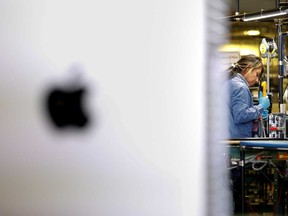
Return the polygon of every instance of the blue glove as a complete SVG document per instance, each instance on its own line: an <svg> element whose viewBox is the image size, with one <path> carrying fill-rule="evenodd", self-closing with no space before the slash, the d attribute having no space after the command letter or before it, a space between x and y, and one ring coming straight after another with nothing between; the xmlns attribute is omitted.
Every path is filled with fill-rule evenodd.
<svg viewBox="0 0 288 216"><path fill-rule="evenodd" d="M261 113L262 119L267 119L268 117L268 110L266 109L265 108L262 114Z"/></svg>
<svg viewBox="0 0 288 216"><path fill-rule="evenodd" d="M270 105L270 101L268 97L269 96L263 97L262 96L262 91L260 91L259 94L259 99L258 97L259 103L263 108L264 110L268 108Z"/></svg>

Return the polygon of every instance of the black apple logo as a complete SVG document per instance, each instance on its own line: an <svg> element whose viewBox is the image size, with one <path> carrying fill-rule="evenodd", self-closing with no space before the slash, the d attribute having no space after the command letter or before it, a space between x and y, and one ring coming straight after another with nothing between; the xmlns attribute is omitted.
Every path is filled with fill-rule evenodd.
<svg viewBox="0 0 288 216"><path fill-rule="evenodd" d="M64 82L51 81L55 83L48 89L45 90L46 94L44 98L44 103L46 113L52 124L58 128L84 128L90 123L90 119L87 112L87 103L84 103L87 97L88 91L88 84L85 80L85 74L82 65L78 64L72 64L64 77Z"/></svg>
<svg viewBox="0 0 288 216"><path fill-rule="evenodd" d="M85 113L83 100L87 90L83 87L78 89L69 88L71 89L63 89L56 87L49 91L48 93L46 105L48 113L54 125L60 128L71 126L79 127L85 127L88 123L88 118L87 113Z"/></svg>

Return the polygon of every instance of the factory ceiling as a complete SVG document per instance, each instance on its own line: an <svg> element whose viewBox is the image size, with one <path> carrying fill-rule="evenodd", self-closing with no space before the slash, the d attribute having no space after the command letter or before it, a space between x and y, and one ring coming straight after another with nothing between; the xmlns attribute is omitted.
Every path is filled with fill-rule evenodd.
<svg viewBox="0 0 288 216"><path fill-rule="evenodd" d="M273 0L227 0L230 1L230 9L228 12L228 16L232 16L238 14L260 13L263 11L275 10L286 3L288 4L287 0L283 1L279 1ZM231 36L233 40L238 38L245 39L243 32L252 29L259 29L261 33L258 37L262 38L263 37L270 37L274 38L277 31L277 27L278 19L269 19L271 20L253 21L246 22L240 21L231 21ZM281 20L287 20L288 16L281 17ZM285 28L287 27L282 27Z"/></svg>
<svg viewBox="0 0 288 216"><path fill-rule="evenodd" d="M277 29L280 20L282 24L281 27L283 32L288 32L288 14L278 19L273 18L268 20L254 21L243 22L243 20L229 20L230 33L229 38L230 38L229 42L235 44L239 44L243 45L247 44L257 46L256 50L258 49L263 38L273 38L277 41L278 30ZM281 2L276 0L228 0L230 8L228 12L227 17L232 17L238 14L242 15L252 13L261 13L261 11L278 10L279 6L288 7L288 0L282 0ZM271 81L271 87L277 92L278 81L277 77L278 73L278 67L277 56L273 61L275 62L270 65ZM248 36L244 34L244 32L252 29L260 31L260 35L256 36ZM285 42L285 47L288 47L288 38ZM286 78L285 85L288 82ZM281 3L281 5L278 4Z"/></svg>
<svg viewBox="0 0 288 216"><path fill-rule="evenodd" d="M231 1L231 14L235 14L237 7L239 10L239 12L244 13L244 12L246 13L260 11L261 9L266 10L276 8L276 1L274 0L238 0L240 1L232 0L228 0Z"/></svg>

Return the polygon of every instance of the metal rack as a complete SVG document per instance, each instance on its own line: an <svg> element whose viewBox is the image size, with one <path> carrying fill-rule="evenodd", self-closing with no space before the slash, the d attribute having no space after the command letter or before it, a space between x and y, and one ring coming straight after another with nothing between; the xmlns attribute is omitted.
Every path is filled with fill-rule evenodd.
<svg viewBox="0 0 288 216"><path fill-rule="evenodd" d="M287 198L283 195L288 192L288 174L287 170L288 166L287 164L288 154L288 140L284 139L280 140L276 139L245 139L241 140L230 141L229 146L232 150L231 151L234 164L231 168L237 168L239 172L238 172L240 181L238 186L238 211L243 215L247 214L253 202L256 211L256 203L258 202L259 209L263 211L271 211L276 215L288 215L287 208ZM251 183L251 182L255 185L261 185L261 188L256 190ZM263 178L258 178L261 174ZM258 163L258 166L254 165ZM254 171L252 174L251 170Z"/></svg>

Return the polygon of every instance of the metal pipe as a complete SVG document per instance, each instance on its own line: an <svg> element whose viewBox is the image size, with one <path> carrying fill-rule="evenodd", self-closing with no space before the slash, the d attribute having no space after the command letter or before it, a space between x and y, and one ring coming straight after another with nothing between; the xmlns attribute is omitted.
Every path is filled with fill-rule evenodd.
<svg viewBox="0 0 288 216"><path fill-rule="evenodd" d="M267 61L267 81L266 79L267 83L267 92L269 95L270 91L270 64L271 56L270 52L268 52Z"/></svg>
<svg viewBox="0 0 288 216"><path fill-rule="evenodd" d="M275 0L275 7L277 8L281 7L279 5L279 0Z"/></svg>
<svg viewBox="0 0 288 216"><path fill-rule="evenodd" d="M284 7L288 6L288 2L280 2L279 6L281 7L282 6L286 6Z"/></svg>
<svg viewBox="0 0 288 216"><path fill-rule="evenodd" d="M279 110L283 103L283 82L285 66L284 61L284 36L285 38L288 34L287 32L285 33L282 32L282 25L281 21L279 21L277 26L278 34L278 81L279 99Z"/></svg>
<svg viewBox="0 0 288 216"><path fill-rule="evenodd" d="M240 215L244 215L245 211L245 148L244 146L240 146L240 161L241 165L240 163L241 169L240 168L241 176L241 208L242 214Z"/></svg>
<svg viewBox="0 0 288 216"><path fill-rule="evenodd" d="M232 21L247 21L252 18L252 19L260 21L265 19L266 20L270 18L278 18L284 16L288 14L288 7L280 7L276 9L266 10L267 11L261 10L260 12L244 13L236 15L224 17L222 18Z"/></svg>
<svg viewBox="0 0 288 216"><path fill-rule="evenodd" d="M239 13L239 0L236 0L235 4L236 2L235 7L235 15L238 15Z"/></svg>
<svg viewBox="0 0 288 216"><path fill-rule="evenodd" d="M277 25L278 37L278 86L279 96L278 100L279 104L279 108L280 108L280 104L284 103L283 102L282 90L283 88L282 79L280 79L282 72L283 59L282 55L283 51L282 47L283 45L283 40L281 24L280 21Z"/></svg>

